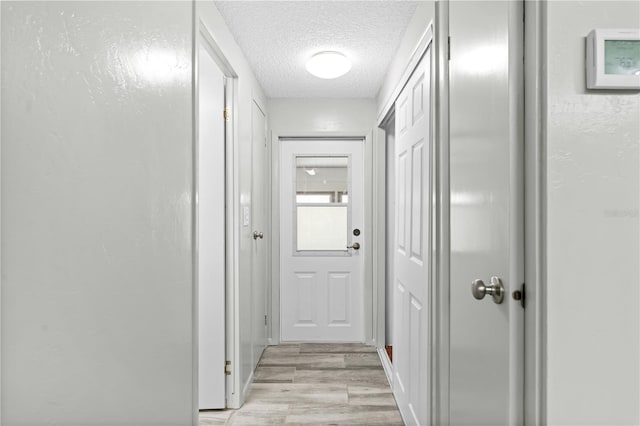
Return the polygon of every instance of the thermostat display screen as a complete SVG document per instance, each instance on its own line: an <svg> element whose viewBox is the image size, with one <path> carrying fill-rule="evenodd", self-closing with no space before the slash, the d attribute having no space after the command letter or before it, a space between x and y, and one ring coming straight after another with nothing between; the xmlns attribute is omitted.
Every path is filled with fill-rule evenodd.
<svg viewBox="0 0 640 426"><path fill-rule="evenodd" d="M604 68L605 74L626 75L640 75L640 40L604 40L604 46L605 66Z"/></svg>

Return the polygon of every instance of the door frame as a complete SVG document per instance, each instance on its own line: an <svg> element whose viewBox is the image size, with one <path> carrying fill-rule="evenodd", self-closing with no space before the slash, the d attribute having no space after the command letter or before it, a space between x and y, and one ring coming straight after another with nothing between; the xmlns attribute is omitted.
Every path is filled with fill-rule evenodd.
<svg viewBox="0 0 640 426"><path fill-rule="evenodd" d="M301 133L288 133L272 132L268 152L271 157L271 163L270 185L272 189L270 199L271 223L271 278L270 292L267 296L270 301L270 311L268 315L271 320L268 331L268 345L276 345L281 342L280 281L281 277L280 270L280 192L279 188L280 170L280 142L284 139L362 139L364 144L364 207L365 237L363 242L364 262L363 278L364 282L364 331L365 343L374 344L377 333L375 328L377 316L378 295L374 290L373 279L375 275L373 269L374 238L373 215L373 176L374 169L373 164L374 132L369 130L350 132L326 132L312 131Z"/></svg>
<svg viewBox="0 0 640 426"><path fill-rule="evenodd" d="M524 35L524 135L525 145L524 149L525 223L525 276L527 303L525 311L525 327L524 418L526 424L546 424L546 335L546 302L547 298L546 277L546 217L545 212L547 195L546 186L546 142L545 138L546 118L545 104L547 96L546 66L546 27L547 5L545 1L524 1L525 30Z"/></svg>
<svg viewBox="0 0 640 426"><path fill-rule="evenodd" d="M198 193L197 183L198 173L198 96L199 90L198 67L198 48L201 44L207 49L227 79L225 90L225 108L229 108L231 119L225 122L225 201L226 205L225 222L225 251L227 255L225 261L225 345L226 359L231 361L230 371L235 371L234 366L239 365L239 323L238 319L239 271L240 224L238 207L240 203L239 176L239 156L236 148L239 144L238 127L238 106L236 101L238 94L237 74L220 47L212 32L200 17L195 19L193 44L193 109L193 169L192 218L194 225L192 230L193 270L193 302L194 310L193 323L194 337L193 342L194 424L198 424L199 409L198 402L198 301L197 263L198 237L197 207L195 203ZM240 408L240 379L238 374L231 374L226 381L226 408Z"/></svg>
<svg viewBox="0 0 640 426"><path fill-rule="evenodd" d="M444 98L444 94L448 94L448 78L443 78L442 62L448 66L448 27L435 27L433 20L425 29L406 65L403 73L395 88L378 114L377 126L381 135L377 153L383 159L378 162L378 175L382 175L382 183L378 182L376 193L379 197L377 206L381 211L385 210L386 190L385 167L386 161L385 130L390 120L395 114L395 102L422 59L431 48L430 78L431 94L430 108L432 112L430 135L432 141L430 154L431 196L431 235L429 244L431 269L430 274L431 287L429 297L429 348L431 381L428 392L429 417L431 424L448 424L449 328L449 231L448 108L448 97ZM382 324L378 329L378 339L381 343L378 347L378 352L390 383L393 383L392 364L384 348L385 334L384 328L386 292L385 268L386 254L383 249L379 254L376 287L380 303L378 309ZM386 230L386 214L381 214L374 228ZM436 7L436 21L443 13L438 14L438 9L448 8L447 2L437 2ZM447 101L446 108L437 107ZM384 242L384 230L379 237ZM437 35L434 39L434 28L438 29ZM442 37L443 30L447 31L447 36ZM443 129L448 131L443 135Z"/></svg>
<svg viewBox="0 0 640 426"><path fill-rule="evenodd" d="M545 362L546 344L546 253L544 200L546 199L544 121L544 107L546 75L542 69L544 63L546 23L546 3L524 1L525 34L524 41L525 74L524 79L524 125L525 261L525 281L527 289L527 306L525 314L524 424L542 424L546 419L546 366ZM433 39L434 57L432 63L432 76L436 83L433 87L433 158L434 196L433 245L435 253L433 260L431 306L431 361L430 410L431 424L449 424L449 329L450 303L450 208L449 158L450 154L449 121L449 0L435 2L435 22L431 22L417 43L394 90L378 114L378 131L376 148L375 177L385 173L384 128L394 106L395 100L429 45L428 37ZM377 312L383 323L377 329L379 353L388 375L389 359L384 350L385 280L385 252L376 251L376 290L378 301ZM384 209L385 182L376 179L376 210ZM374 233L386 226L385 215L381 214L374 223ZM378 235L378 239L384 244L384 235Z"/></svg>

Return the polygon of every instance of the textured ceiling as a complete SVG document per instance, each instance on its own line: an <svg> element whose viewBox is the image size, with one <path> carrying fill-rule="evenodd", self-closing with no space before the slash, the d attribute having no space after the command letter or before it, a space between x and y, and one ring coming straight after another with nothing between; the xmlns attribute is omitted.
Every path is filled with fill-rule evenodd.
<svg viewBox="0 0 640 426"><path fill-rule="evenodd" d="M376 96L392 58L417 5L416 1L238 1L216 1L215 2L235 39L243 51L257 78L269 98L372 98ZM344 76L331 80L323 80L309 74L305 67L306 60L314 54L325 50L337 50L348 56L354 62L351 71Z"/></svg>

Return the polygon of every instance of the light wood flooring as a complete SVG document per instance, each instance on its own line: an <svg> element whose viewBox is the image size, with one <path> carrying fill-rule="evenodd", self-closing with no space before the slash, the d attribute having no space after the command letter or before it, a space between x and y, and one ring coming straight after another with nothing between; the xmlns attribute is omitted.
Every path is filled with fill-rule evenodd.
<svg viewBox="0 0 640 426"><path fill-rule="evenodd" d="M360 344L329 344L304 343L270 346L265 350L254 375L254 381L244 406L238 410L206 411L200 412L200 425L379 425L398 426L403 424L390 388L375 348Z"/></svg>

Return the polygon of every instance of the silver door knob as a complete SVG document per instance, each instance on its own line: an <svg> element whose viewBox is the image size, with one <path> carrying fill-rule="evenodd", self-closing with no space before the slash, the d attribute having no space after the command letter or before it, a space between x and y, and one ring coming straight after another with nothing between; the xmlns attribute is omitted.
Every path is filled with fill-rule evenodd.
<svg viewBox="0 0 640 426"><path fill-rule="evenodd" d="M254 231L253 235L253 239L255 240L259 239L263 239L264 237L264 236L263 232Z"/></svg>
<svg viewBox="0 0 640 426"><path fill-rule="evenodd" d="M487 295L491 295L495 304L500 304L503 302L504 296L505 291L502 283L499 277L491 277L491 284L485 285L483 281L479 279L477 279L472 282L471 289L473 297L479 300L483 299Z"/></svg>
<svg viewBox="0 0 640 426"><path fill-rule="evenodd" d="M353 248L355 250L359 250L360 248L360 244L358 242L354 242L351 246L347 246L347 248Z"/></svg>

